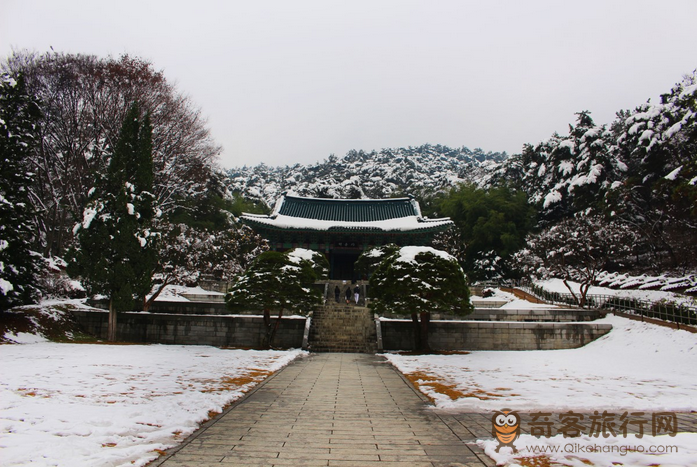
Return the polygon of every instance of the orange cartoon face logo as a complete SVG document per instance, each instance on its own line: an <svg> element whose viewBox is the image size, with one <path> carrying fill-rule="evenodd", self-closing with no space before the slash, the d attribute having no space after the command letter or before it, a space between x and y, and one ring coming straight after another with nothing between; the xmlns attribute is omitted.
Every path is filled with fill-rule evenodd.
<svg viewBox="0 0 697 467"><path fill-rule="evenodd" d="M499 412L495 412L492 418L492 435L499 441L499 445L496 449L497 453L502 446L508 446L512 448L514 453L518 452L513 443L520 435L520 416L509 409L504 409Z"/></svg>

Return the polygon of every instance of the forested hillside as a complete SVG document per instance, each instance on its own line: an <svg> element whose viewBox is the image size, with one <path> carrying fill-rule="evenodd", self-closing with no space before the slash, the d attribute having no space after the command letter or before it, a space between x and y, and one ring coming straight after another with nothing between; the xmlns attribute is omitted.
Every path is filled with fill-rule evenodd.
<svg viewBox="0 0 697 467"><path fill-rule="evenodd" d="M465 182L485 184L489 173L507 158L506 153L485 152L480 149L471 150L465 147L455 149L444 146L427 144L419 147L391 148L368 152L352 150L341 159L333 155L324 161L313 165L306 166L298 164L282 167L269 167L265 165L232 169L228 171L231 189L252 200L263 200L271 208L282 192L291 191L303 196L334 198L384 198L410 194L422 198Z"/></svg>
<svg viewBox="0 0 697 467"><path fill-rule="evenodd" d="M508 183L525 191L539 211L539 227L548 228L564 219L582 214L600 216L635 234L632 266L657 272L667 269L692 270L697 264L697 250L694 246L697 238L697 73L693 72L662 96L659 103L647 102L630 111L620 110L611 124L595 124L588 111L578 112L575 124L571 125L567 135L555 134L548 140L535 145L526 145L521 154L513 156L500 165L491 179L492 183Z"/></svg>

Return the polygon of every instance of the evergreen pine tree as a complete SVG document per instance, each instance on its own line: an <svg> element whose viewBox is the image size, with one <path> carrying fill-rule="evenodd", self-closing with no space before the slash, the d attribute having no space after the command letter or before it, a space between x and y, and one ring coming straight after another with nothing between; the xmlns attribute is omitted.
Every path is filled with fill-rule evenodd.
<svg viewBox="0 0 697 467"><path fill-rule="evenodd" d="M32 212L29 192L33 177L29 163L29 153L35 144L35 124L40 116L39 106L26 92L23 78L5 74L0 77L0 312L14 306L29 303L35 300L38 294L36 287L36 273L38 272L39 256L31 250L35 230L32 224Z"/></svg>
<svg viewBox="0 0 697 467"><path fill-rule="evenodd" d="M271 347L278 326L285 310L305 315L321 302L322 294L314 285L317 280L328 277L329 265L325 257L320 253L299 248L285 252L267 251L258 256L243 275L235 282L226 297L227 307L233 310L255 310L262 311L266 328L266 346ZM271 320L271 311L277 311L278 315L274 324Z"/></svg>
<svg viewBox="0 0 697 467"><path fill-rule="evenodd" d="M74 250L69 267L70 273L81 277L90 294L105 294L110 301L109 340L116 340L116 312L134 308L134 298L144 301L152 286L152 275L157 263L157 234L152 229L152 220L155 215L154 198L152 192L153 174L152 151L152 128L147 116L141 121L138 104L133 104L124 120L121 132L109 164L107 173L99 187L93 190L81 224L77 225L75 229L80 246Z"/></svg>
<svg viewBox="0 0 697 467"><path fill-rule="evenodd" d="M380 314L389 313L411 316L414 326L415 349L425 352L430 352L428 333L431 312L465 315L472 311L469 290L464 272L455 258L445 252L428 247L409 246L400 248L390 247L379 247L377 254L372 250L365 252L363 256L383 258L370 278L371 309Z"/></svg>
<svg viewBox="0 0 697 467"><path fill-rule="evenodd" d="M528 202L525 193L521 190L515 191L505 186L482 189L472 184L464 184L454 188L439 202L439 212L451 218L455 223L460 234L460 245L448 246L448 251L453 254L461 244L464 248L464 258L460 259L470 280L483 280L498 279L512 276L510 260L513 254L525 245L525 237L534 224L535 210Z"/></svg>

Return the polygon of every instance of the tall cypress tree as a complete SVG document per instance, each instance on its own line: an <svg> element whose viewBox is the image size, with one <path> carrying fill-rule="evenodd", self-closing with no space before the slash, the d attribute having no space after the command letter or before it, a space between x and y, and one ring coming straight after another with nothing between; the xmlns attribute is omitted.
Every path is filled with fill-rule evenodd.
<svg viewBox="0 0 697 467"><path fill-rule="evenodd" d="M36 229L32 225L31 205L29 192L33 177L29 161L30 152L36 143L35 134L36 123L40 117L39 107L32 97L26 93L23 77L4 74L0 78L0 311L19 305L33 302L38 294L36 287L36 274L38 270L39 256L30 250Z"/></svg>
<svg viewBox="0 0 697 467"><path fill-rule="evenodd" d="M152 220L155 215L154 197L152 193L153 173L152 150L152 129L148 116L141 120L139 106L134 103L130 108L124 120L119 139L113 151L106 175L91 193L90 200L84 212L82 223L75 226L79 245L73 252L69 268L71 275L80 276L91 294L103 294L109 297L110 310L108 340L116 340L117 312L140 306L152 286L152 277L157 261L157 233L152 230Z"/></svg>

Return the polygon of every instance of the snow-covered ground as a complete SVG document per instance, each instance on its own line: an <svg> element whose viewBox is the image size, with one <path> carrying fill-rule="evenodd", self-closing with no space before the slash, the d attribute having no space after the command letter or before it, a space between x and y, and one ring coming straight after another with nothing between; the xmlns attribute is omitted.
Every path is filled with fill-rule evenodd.
<svg viewBox="0 0 697 467"><path fill-rule="evenodd" d="M523 434L514 443L519 453L513 453L509 447L502 447L497 454L498 441L492 439L480 440L476 443L499 465L508 467L521 466L616 467L626 466L631 467L697 467L697 433L678 433L674 438L667 435L657 436L644 436L641 440L630 434L627 438L618 437L600 438L585 436L574 438L564 438L561 434L547 439ZM539 458L546 455L545 461Z"/></svg>
<svg viewBox="0 0 697 467"><path fill-rule="evenodd" d="M196 287L190 287L170 284L165 287L155 300L156 301L191 301L183 295L197 295L220 296L224 296L224 293L209 291L198 286Z"/></svg>
<svg viewBox="0 0 697 467"><path fill-rule="evenodd" d="M610 323L614 327L610 333L579 349L523 352L519 351L474 351L465 355L409 355L387 354L386 358L404 373L421 373L440 377L466 395L454 400L447 396L436 392L427 385L420 388L433 399L438 408L471 411L487 411L499 410L503 407L524 411L541 409L552 410L596 410L628 408L646 410L667 410L684 411L697 410L697 334L672 329L610 315L596 323Z"/></svg>
<svg viewBox="0 0 697 467"><path fill-rule="evenodd" d="M177 444L211 416L242 395L270 373L278 370L303 353L299 351L260 351L226 350L203 346L68 344L51 343L30 334L16 335L14 341L39 342L22 345L0 345L0 466L138 466L158 457L160 451Z"/></svg>
<svg viewBox="0 0 697 467"><path fill-rule="evenodd" d="M276 352L225 350L202 346L55 344L32 332L7 332L4 340L27 343L23 345L0 345L0 466L41 465L92 466L141 465L158 456L158 452L181 441L204 421L266 376L304 353L300 351ZM568 350L519 352L507 351L473 352L463 355L414 356L390 354L386 357L406 374L420 374L421 388L442 409L491 413L504 407L525 412L547 410L556 414L569 410L589 412L605 410L619 412L625 408L648 412L697 410L697 335L610 315L601 321L613 324L612 332L580 349ZM573 438L536 438L523 435L515 442L519 450L549 448L575 443L576 452L548 454L565 465L583 465L582 458L603 466L618 462L628 465L697 465L697 435L679 434L674 438ZM658 444L678 446L680 452L658 458L638 453L596 452L579 454L577 450L598 445L605 449L638 446L646 450ZM506 448L495 454L496 442L488 438L478 442L500 465L515 465L521 461ZM45 303L37 316L47 316L59 323L58 303ZM510 300L509 305L517 309L527 304L497 291L497 298ZM434 390L433 380L442 384L455 399ZM84 306L78 300L70 306Z"/></svg>
<svg viewBox="0 0 697 467"><path fill-rule="evenodd" d="M497 288L492 289L487 289L490 294L486 297L481 297L475 295L471 296L471 300L475 307L481 306L488 307L487 302L498 305L504 302L506 303L496 307L503 309L509 309L513 310L518 309L549 309L560 308L557 306L552 304L540 303L534 303L517 298L514 294L503 291Z"/></svg>
<svg viewBox="0 0 697 467"><path fill-rule="evenodd" d="M604 295L656 302L663 301L690 306L697 306L697 297L667 291L657 290L625 289L616 289L608 287L591 286L588 291L588 295ZM555 292L563 294L570 294L569 290L561 279L550 279L536 282L537 285L550 292ZM574 291L574 293L579 293L581 284L571 281L569 283Z"/></svg>
<svg viewBox="0 0 697 467"><path fill-rule="evenodd" d="M414 374L421 382L420 389L435 401L436 407L460 411L493 412L506 408L527 412L544 410L557 414L571 410L578 412L608 411L621 414L624 408L648 412L697 410L697 334L677 330L610 315L599 322L612 323L613 331L580 349L544 351L477 351L464 355L438 355L420 356L388 354L387 359L406 374ZM638 453L623 455L610 452L600 452L593 455L558 453L556 459L568 465L585 465L578 459L588 459L606 467L616 461L631 465L697 465L697 435L682 434L677 438L658 439L648 436L641 440L632 437L625 440L621 438L539 438L523 436L515 443L522 452L526 446L556 446L571 443L607 446L620 444L637 446L661 443L682 446L676 456L661 458ZM505 447L499 454L492 452L498 443L490 439L479 442L495 460L503 465L516 465L515 456ZM449 388L448 395L437 392L433 380Z"/></svg>

